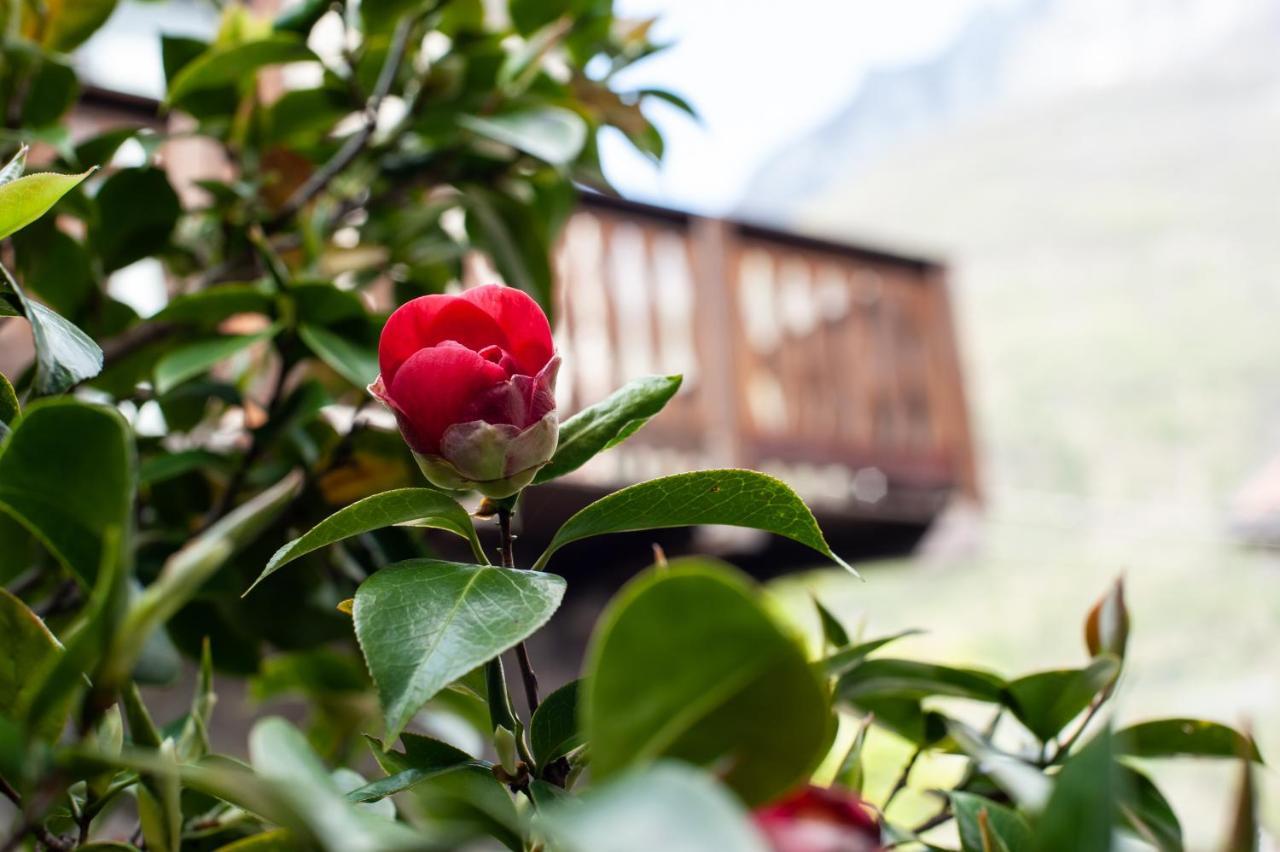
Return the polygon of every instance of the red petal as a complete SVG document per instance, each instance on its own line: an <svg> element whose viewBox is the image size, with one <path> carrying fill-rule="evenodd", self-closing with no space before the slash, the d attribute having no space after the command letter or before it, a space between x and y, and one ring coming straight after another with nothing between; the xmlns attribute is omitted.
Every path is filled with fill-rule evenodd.
<svg viewBox="0 0 1280 852"><path fill-rule="evenodd" d="M389 394L397 409L397 417L407 443L416 451L422 453L437 453L441 435L450 425L462 421L464 412L479 395L508 378L501 366L482 358L475 352L461 345L447 342L440 345L418 350L401 364L390 386Z"/></svg>
<svg viewBox="0 0 1280 852"><path fill-rule="evenodd" d="M508 336L494 318L482 308L461 297L441 294L419 297L406 303L393 312L384 327L379 342L379 366L384 383L389 387L393 385L397 371L417 351L447 341L455 341L469 349L478 351L489 345L496 345L508 350Z"/></svg>
<svg viewBox="0 0 1280 852"><path fill-rule="evenodd" d="M477 306L493 317L504 331L509 345L504 347L517 362L521 374L534 376L549 362L555 351L548 319L536 301L521 290L496 284L478 287L463 292L460 297Z"/></svg>

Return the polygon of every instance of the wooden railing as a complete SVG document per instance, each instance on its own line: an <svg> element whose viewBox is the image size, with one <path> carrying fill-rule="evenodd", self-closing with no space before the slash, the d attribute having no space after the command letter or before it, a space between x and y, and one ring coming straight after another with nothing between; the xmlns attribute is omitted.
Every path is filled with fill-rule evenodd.
<svg viewBox="0 0 1280 852"><path fill-rule="evenodd" d="M952 493L979 494L944 269L936 263L810 239L733 222L692 217L664 209L589 196L570 221L557 256L559 337L565 360L560 379L561 409L569 413L599 400L627 380L650 373L684 373L685 381L679 396L632 440L584 467L572 480L582 486L607 490L650 476L716 466L747 466L778 474L829 516L928 520Z"/></svg>

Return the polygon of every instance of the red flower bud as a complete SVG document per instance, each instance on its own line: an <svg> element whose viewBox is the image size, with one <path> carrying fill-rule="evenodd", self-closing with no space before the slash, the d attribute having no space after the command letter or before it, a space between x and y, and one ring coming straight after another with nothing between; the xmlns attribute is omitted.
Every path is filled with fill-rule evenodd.
<svg viewBox="0 0 1280 852"><path fill-rule="evenodd" d="M522 291L491 284L456 295L426 295L400 306L388 319L379 342L380 375L368 389L395 413L401 432L427 478L438 487L455 490L474 489L493 499L512 495L528 484L555 451L558 434L554 389L558 364L548 320L536 302Z"/></svg>
<svg viewBox="0 0 1280 852"><path fill-rule="evenodd" d="M809 786L776 803L760 808L755 813L755 821L775 852L878 852L882 851L879 826L858 797L847 791Z"/></svg>

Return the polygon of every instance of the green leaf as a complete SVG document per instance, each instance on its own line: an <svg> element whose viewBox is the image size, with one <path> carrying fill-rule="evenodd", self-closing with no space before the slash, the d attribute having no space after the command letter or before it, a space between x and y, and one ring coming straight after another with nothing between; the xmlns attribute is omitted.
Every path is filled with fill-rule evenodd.
<svg viewBox="0 0 1280 852"><path fill-rule="evenodd" d="M1119 781L1113 759L1111 732L1104 730L1082 749L1071 757L1054 779L1052 792L1044 809L1035 823L1035 851L1040 852L1079 852L1083 850L1104 850L1110 848L1112 827L1115 821Z"/></svg>
<svg viewBox="0 0 1280 852"><path fill-rule="evenodd" d="M271 65L319 60L302 39L291 34L278 33L262 39L206 51L179 70L170 83L166 99L167 104L179 104L192 93L250 81L255 70Z"/></svg>
<svg viewBox="0 0 1280 852"><path fill-rule="evenodd" d="M1033 814L1041 812L1052 794L1052 782L1041 770L996 748L980 734L962 722L948 719L946 723L947 732L961 750L972 758L980 771L984 773L1023 809Z"/></svg>
<svg viewBox="0 0 1280 852"><path fill-rule="evenodd" d="M530 745L534 759L540 771L558 758L567 754L585 742L579 723L578 708L581 681L572 681L548 695L531 718L529 727Z"/></svg>
<svg viewBox="0 0 1280 852"><path fill-rule="evenodd" d="M550 462L539 471L534 480L534 484L544 483L576 470L600 452L616 445L635 432L651 417L658 414L679 389L683 377L676 376L651 376L632 381L601 402L582 410L561 424L556 452Z"/></svg>
<svg viewBox="0 0 1280 852"><path fill-rule="evenodd" d="M1119 774L1122 796L1119 806L1122 821L1134 834L1150 843L1162 852L1182 852L1183 846L1181 825L1172 807L1157 787L1146 775L1131 767L1121 764L1116 767Z"/></svg>
<svg viewBox="0 0 1280 852"><path fill-rule="evenodd" d="M646 88L638 90L635 94L641 98L649 97L664 101L684 112L690 117L696 120L701 120L697 110L685 99L669 90L658 88Z"/></svg>
<svg viewBox="0 0 1280 852"><path fill-rule="evenodd" d="M16 421L0 456L0 509L18 521L86 585L92 585L102 558L106 531L127 529L133 504L136 459L130 427L115 410L66 398L38 400Z"/></svg>
<svg viewBox="0 0 1280 852"><path fill-rule="evenodd" d="M1022 852L1031 848L1032 838L1030 826L1017 811L974 794L951 790L948 795L951 800L959 831L963 852L988 852L983 840L983 834L978 814L985 811L989 833L1010 852Z"/></svg>
<svg viewBox="0 0 1280 852"><path fill-rule="evenodd" d="M180 781L176 770L178 763L173 740L166 740L158 747L157 756L159 760L172 764L174 771L147 776L137 793L137 804L140 822L147 849L162 852L179 852L183 827Z"/></svg>
<svg viewBox="0 0 1280 852"><path fill-rule="evenodd" d="M389 773L388 777L376 780L360 788L348 791L347 798L355 802L370 802L404 791L437 774L464 765L489 766L452 745L426 736L404 733L400 736L406 751L386 750L381 742L370 736L366 737L380 765Z"/></svg>
<svg viewBox="0 0 1280 852"><path fill-rule="evenodd" d="M117 4L117 0L43 0L46 13L45 24L41 36L41 44L48 49L60 52L69 52L83 43L107 21Z"/></svg>
<svg viewBox="0 0 1280 852"><path fill-rule="evenodd" d="M249 744L252 765L257 774L269 782L274 782L280 793L297 812L304 814L323 848L339 852L356 852L360 850L419 849L429 845L424 837L406 826L361 809L349 801L307 743L305 737L285 720L277 717L269 717L257 723L250 733Z"/></svg>
<svg viewBox="0 0 1280 852"><path fill-rule="evenodd" d="M389 526L406 525L438 529L453 533L469 541L478 559L484 559L484 553L469 515L454 498L442 492L427 488L405 488L379 493L355 502L331 515L302 536L286 544L275 552L260 575L244 594L248 594L266 578L297 558L344 539Z"/></svg>
<svg viewBox="0 0 1280 852"><path fill-rule="evenodd" d="M845 788L860 795L864 789L866 773L863 758L863 754L867 733L871 727L872 717L868 717L860 722L853 741L844 756L834 778L834 784Z"/></svg>
<svg viewBox="0 0 1280 852"><path fill-rule="evenodd" d="M136 683L130 682L126 688L121 691L121 703L128 722L131 742L136 745L148 748L158 748L163 739L146 706Z"/></svg>
<svg viewBox="0 0 1280 852"><path fill-rule="evenodd" d="M4 375L0 373L0 441L9 432L8 427L21 415L21 408L14 389L12 385Z"/></svg>
<svg viewBox="0 0 1280 852"><path fill-rule="evenodd" d="M853 644L839 648L817 663L827 675L839 675L859 664L876 650L902 638L923 633L919 629L908 629L888 636Z"/></svg>
<svg viewBox="0 0 1280 852"><path fill-rule="evenodd" d="M4 636L4 650L0 658L0 717L18 719L19 697L22 689L41 672L50 667L53 659L63 653L62 646L37 615L28 608L24 602L4 589L0 589L0 635ZM36 733L44 741L54 742L61 732L66 712L50 717Z"/></svg>
<svg viewBox="0 0 1280 852"><path fill-rule="evenodd" d="M302 482L302 475L295 471L235 509L192 540L167 560L158 578L149 586L132 606L113 645L112 668L107 678L108 682L119 682L141 650L148 636L177 613L222 566L243 547L257 538L293 500Z"/></svg>
<svg viewBox="0 0 1280 852"><path fill-rule="evenodd" d="M63 196L95 171L96 167L80 174L68 175L49 173L30 174L0 185L0 239L6 238L41 217Z"/></svg>
<svg viewBox="0 0 1280 852"><path fill-rule="evenodd" d="M767 801L808 776L826 753L831 719L825 688L807 663L799 646L772 618L754 588L726 566L705 560L676 560L665 570L648 572L633 580L611 603L596 628L585 670L588 674L583 703L584 726L591 751L593 778L603 781L629 767L665 756L717 767L725 781L751 805Z"/></svg>
<svg viewBox="0 0 1280 852"><path fill-rule="evenodd" d="M119 169L104 181L95 198L98 214L92 238L101 255L104 269L110 272L157 253L165 248L181 213L180 202L164 171L154 167Z"/></svg>
<svg viewBox="0 0 1280 852"><path fill-rule="evenodd" d="M323 327L305 324L298 327L299 336L309 349L327 365L350 382L360 388L368 387L378 375L378 359L376 351L357 344Z"/></svg>
<svg viewBox="0 0 1280 852"><path fill-rule="evenodd" d="M1022 677L1010 682L1008 687L1012 702L1010 707L1014 715L1043 743L1054 737L1069 723L1085 710L1097 695L1113 683L1120 670L1120 660L1108 654L1095 658L1087 668L1044 671Z"/></svg>
<svg viewBox="0 0 1280 852"><path fill-rule="evenodd" d="M842 648L851 644L851 640L847 631L837 618L814 596L812 599L820 621L822 631L824 646L836 649Z"/></svg>
<svg viewBox="0 0 1280 852"><path fill-rule="evenodd" d="M732 850L736 852L766 852L769 848L740 804L708 775L677 763L664 762L626 775L590 791L579 799L545 808L539 815L537 826L554 844L554 848L566 852L706 852L710 850Z"/></svg>
<svg viewBox="0 0 1280 852"><path fill-rule="evenodd" d="M157 484L177 477L192 471L207 467L216 467L224 463L225 457L206 450L193 449L170 453L166 452L144 459L139 468L139 484L144 486Z"/></svg>
<svg viewBox="0 0 1280 852"><path fill-rule="evenodd" d="M37 369L33 385L36 395L49 395L59 393L83 380L97 375L103 367L103 354L97 344L76 326L44 305L28 298L23 289L1 265L0 272L4 276L10 295L6 296L4 287L0 285L0 316L24 315L30 323L36 350Z"/></svg>
<svg viewBox="0 0 1280 852"><path fill-rule="evenodd" d="M365 790L369 785L368 780L355 771L340 766L331 773L331 777L346 798L360 810L390 821L396 820L396 809L394 803L384 796L380 797L368 798L353 794Z"/></svg>
<svg viewBox="0 0 1280 852"><path fill-rule="evenodd" d="M229 317L241 313L270 314L274 303L273 297L259 286L252 284L222 284L215 288L177 296L151 319L157 322L170 322L198 324L203 327L213 327Z"/></svg>
<svg viewBox="0 0 1280 852"><path fill-rule="evenodd" d="M949 696L989 702L1000 702L1003 697L1005 685L1003 680L994 674L976 669L952 667L911 660L880 658L865 661L841 676L836 686L837 698L855 703L866 696L889 696L919 699L932 696Z"/></svg>
<svg viewBox="0 0 1280 852"><path fill-rule="evenodd" d="M287 8L279 14L273 23L273 29L278 32L290 32L304 36L308 33L315 24L330 8L333 0L302 0Z"/></svg>
<svg viewBox="0 0 1280 852"><path fill-rule="evenodd" d="M572 162L582 150L588 131L586 123L576 112L560 107L547 106L482 117L461 114L457 120L460 125L489 139L508 145L553 165L563 166Z"/></svg>
<svg viewBox="0 0 1280 852"><path fill-rule="evenodd" d="M560 603L566 585L561 577L534 572L420 559L408 561L376 572L357 589L354 608L355 631L381 699L388 738L394 738L430 698L450 683L531 635L549 619Z"/></svg>
<svg viewBox="0 0 1280 852"><path fill-rule="evenodd" d="M1264 762L1254 741L1228 726L1215 722L1186 718L1169 718L1138 723L1115 733L1115 748L1118 754L1144 758L1186 757L1237 758L1245 754L1250 760L1260 763Z"/></svg>
<svg viewBox="0 0 1280 852"><path fill-rule="evenodd" d="M156 362L154 369L154 380L156 393L165 394L181 383L204 373L216 364L231 357L257 343L273 338L279 329L276 325L267 330L254 334L239 335L220 337L191 344L171 351Z"/></svg>
<svg viewBox="0 0 1280 852"><path fill-rule="evenodd" d="M535 570L544 567L554 552L565 545L584 538L610 533L709 524L717 524L761 529L786 537L812 548L856 575L856 571L830 550L812 514L799 496L781 481L761 473L747 470L705 470L663 477L626 488L607 496L576 513L559 529L535 565Z"/></svg>

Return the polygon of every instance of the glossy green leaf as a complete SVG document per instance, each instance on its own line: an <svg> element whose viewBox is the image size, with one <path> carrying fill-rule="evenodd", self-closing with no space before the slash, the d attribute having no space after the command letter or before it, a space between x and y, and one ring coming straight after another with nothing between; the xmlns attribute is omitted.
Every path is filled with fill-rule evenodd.
<svg viewBox="0 0 1280 852"><path fill-rule="evenodd" d="M378 375L378 359L376 351L353 342L323 327L304 324L297 329L299 336L309 349L327 365L357 387L364 388L371 384Z"/></svg>
<svg viewBox="0 0 1280 852"><path fill-rule="evenodd" d="M705 470L663 477L626 488L602 498L573 515L558 531L534 567L543 568L558 548L581 539L610 533L709 524L727 525L760 529L786 537L808 546L856 574L853 569L830 550L812 514L798 495L781 481L761 473L745 470Z"/></svg>
<svg viewBox="0 0 1280 852"><path fill-rule="evenodd" d="M246 595L265 579L293 560L333 543L370 531L394 525L409 525L443 530L467 539L478 559L484 559L484 553L470 516L454 498L442 492L427 488L405 488L379 493L355 502L331 515L302 536L286 544L276 551L260 575L246 591Z"/></svg>
<svg viewBox="0 0 1280 852"><path fill-rule="evenodd" d="M1161 852L1181 852L1184 848L1180 822L1172 807L1158 788L1146 775L1131 767L1122 764L1117 766L1122 794L1119 808L1122 821L1135 835L1149 843Z"/></svg>
<svg viewBox="0 0 1280 852"><path fill-rule="evenodd" d="M69 175L49 173L30 174L0 185L0 239L7 237L44 215L57 201L91 174L96 169L91 169L79 174Z"/></svg>
<svg viewBox="0 0 1280 852"><path fill-rule="evenodd" d="M824 687L793 639L773 620L756 591L731 569L705 560L677 560L664 570L648 572L630 583L611 603L597 626L585 668L588 674L583 703L584 726L591 749L593 778L605 780L635 765L665 756L720 768L723 779L749 803L765 802L807 777L826 753L831 716Z"/></svg>
<svg viewBox="0 0 1280 852"><path fill-rule="evenodd" d="M581 411L563 422L560 427L557 449L551 461L539 471L534 480L534 485L546 482L576 470L600 452L616 445L635 432L650 418L659 413L680 387L682 376L652 376L632 381L602 401Z"/></svg>
<svg viewBox="0 0 1280 852"><path fill-rule="evenodd" d="M755 828L750 817L734 797L715 782L710 775L676 763L663 763L627 774L594 789L579 799L544 809L539 815L538 829L553 841L553 848L567 852L707 852L712 849L738 852L766 852L770 848Z"/></svg>
<svg viewBox="0 0 1280 852"><path fill-rule="evenodd" d="M911 660L878 658L865 661L840 677L836 687L836 696L843 700L855 702L865 696L892 696L918 699L933 696L949 696L989 702L999 702L1003 699L1004 681L992 673L976 669L952 667Z"/></svg>
<svg viewBox="0 0 1280 852"><path fill-rule="evenodd" d="M532 717L529 728L530 747L537 766L540 770L585 742L581 729L578 710L581 681L572 681L553 692L544 699Z"/></svg>
<svg viewBox="0 0 1280 852"><path fill-rule="evenodd" d="M36 351L37 368L33 385L36 395L50 395L65 391L79 382L97 375L103 367L103 355L99 346L79 328L46 306L29 298L23 289L9 274L7 270L0 267L8 288L0 284L0 316L24 315L31 325Z"/></svg>
<svg viewBox="0 0 1280 852"><path fill-rule="evenodd" d="M979 820L979 814L985 811L989 832L1009 852L1022 852L1031 848L1032 837L1030 826L1018 812L1008 807L973 794L957 791L948 792L955 815L963 852L988 852Z"/></svg>
<svg viewBox="0 0 1280 852"><path fill-rule="evenodd" d="M110 681L119 682L152 632L173 617L226 562L267 528L293 500L302 482L302 476L295 471L230 512L167 559L160 575L132 605L113 647Z"/></svg>
<svg viewBox="0 0 1280 852"><path fill-rule="evenodd" d="M1254 742L1229 726L1210 721L1186 718L1169 718L1138 723L1115 733L1115 750L1120 754L1144 758L1186 757L1237 758L1246 754L1250 760L1261 763L1262 758Z"/></svg>
<svg viewBox="0 0 1280 852"><path fill-rule="evenodd" d="M163 309L153 317L153 321L197 324L203 327L211 327L236 314L247 313L270 314L274 303L273 297L256 284L224 284L214 288L177 296Z"/></svg>
<svg viewBox="0 0 1280 852"><path fill-rule="evenodd" d="M919 629L908 629L888 636L852 644L839 648L815 665L820 666L828 675L839 675L859 664L875 651L897 640L922 633Z"/></svg>
<svg viewBox="0 0 1280 852"><path fill-rule="evenodd" d="M561 577L535 572L421 559L405 562L376 572L359 587L355 596L354 617L356 633L382 703L388 738L394 738L426 702L448 684L532 634L548 620L559 605L566 585Z"/></svg>
<svg viewBox="0 0 1280 852"><path fill-rule="evenodd" d="M64 652L62 646L37 615L28 608L24 602L4 589L0 589L0 636L4 636L4 650L0 654L0 717L18 719L19 699L22 689L40 672L51 666L52 659ZM42 740L53 741L60 734L66 714L52 715L36 733Z"/></svg>
<svg viewBox="0 0 1280 852"><path fill-rule="evenodd" d="M335 852L358 852L362 850L419 849L429 846L425 838L406 826L361 809L349 801L311 748L302 734L281 718L269 717L257 723L250 733L249 744L252 764L256 773L269 782L274 782L281 794L297 812L305 815L322 847Z"/></svg>
<svg viewBox="0 0 1280 852"><path fill-rule="evenodd" d="M107 21L117 4L117 0L44 0L45 24L41 34L41 44L54 51L69 52L83 43Z"/></svg>
<svg viewBox="0 0 1280 852"><path fill-rule="evenodd" d="M437 774L467 764L484 767L488 765L448 743L426 736L404 733L401 738L405 751L388 750L375 738L365 735L379 763L389 775L347 792L348 799L357 802L371 802L404 791Z"/></svg>
<svg viewBox="0 0 1280 852"><path fill-rule="evenodd" d="M126 529L133 504L135 465L133 438L129 426L115 410L66 398L38 400L16 421L0 455L0 509L18 521L86 585L92 584L102 558L102 548L106 529Z"/></svg>
<svg viewBox="0 0 1280 852"><path fill-rule="evenodd" d="M360 810L387 820L396 820L396 809L394 803L385 796L371 798L361 795L352 795L366 789L369 783L366 778L353 770L340 766L331 773L331 778L346 798Z"/></svg>
<svg viewBox="0 0 1280 852"><path fill-rule="evenodd" d="M154 370L155 389L158 394L166 393L178 385L206 372L216 364L233 356L255 344L270 339L278 332L278 328L274 326L268 330L261 333L220 337L191 344L172 350L156 362Z"/></svg>
<svg viewBox="0 0 1280 852"><path fill-rule="evenodd" d="M485 116L459 116L458 121L460 125L486 138L508 145L554 165L568 165L581 152L587 136L587 126L583 118L573 111L560 107L546 106L537 108Z"/></svg>
<svg viewBox="0 0 1280 852"><path fill-rule="evenodd" d="M306 61L320 61L301 38L291 34L278 33L262 39L210 50L202 54L183 67L171 80L166 98L168 104L179 104L192 93L251 80L253 72L265 66Z"/></svg>
<svg viewBox="0 0 1280 852"><path fill-rule="evenodd" d="M1044 671L1019 678L1008 683L1012 713L1043 743L1059 734L1063 728L1085 710L1099 693L1113 683L1120 670L1120 660L1108 654L1098 657L1085 668Z"/></svg>
<svg viewBox="0 0 1280 852"><path fill-rule="evenodd" d="M1112 738L1109 730L1103 730L1083 748L1072 756L1053 780L1053 790L1043 811L1036 820L1034 849L1038 852L1079 852L1083 850L1104 850L1110 848L1112 828L1116 821L1119 781L1112 750Z"/></svg>

